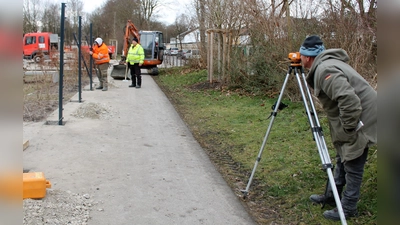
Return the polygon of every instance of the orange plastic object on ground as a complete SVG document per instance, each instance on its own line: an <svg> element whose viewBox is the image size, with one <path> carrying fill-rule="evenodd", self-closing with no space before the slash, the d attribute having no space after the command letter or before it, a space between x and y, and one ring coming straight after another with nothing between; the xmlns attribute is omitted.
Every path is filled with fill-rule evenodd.
<svg viewBox="0 0 400 225"><path fill-rule="evenodd" d="M51 188L51 183L47 180L46 180L44 175L43 172L34 172L30 173L23 173L23 199L29 198L36 199L44 198L46 195L46 188Z"/></svg>

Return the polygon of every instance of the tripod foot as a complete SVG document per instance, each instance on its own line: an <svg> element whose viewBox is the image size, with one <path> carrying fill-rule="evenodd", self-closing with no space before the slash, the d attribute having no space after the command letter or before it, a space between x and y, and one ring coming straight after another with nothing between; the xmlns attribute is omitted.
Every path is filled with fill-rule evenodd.
<svg viewBox="0 0 400 225"><path fill-rule="evenodd" d="M240 190L243 194L243 197L245 200L248 194L248 191L246 190Z"/></svg>

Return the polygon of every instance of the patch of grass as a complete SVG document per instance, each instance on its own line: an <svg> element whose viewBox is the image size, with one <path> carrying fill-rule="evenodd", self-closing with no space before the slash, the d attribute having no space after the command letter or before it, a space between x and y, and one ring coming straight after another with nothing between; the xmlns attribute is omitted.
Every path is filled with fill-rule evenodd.
<svg viewBox="0 0 400 225"><path fill-rule="evenodd" d="M245 189L252 170L270 122L271 107L277 99L249 94L240 91L229 90L217 84L207 84L207 74L206 70L192 71L188 68L163 69L158 77L153 77L166 94L190 129L197 140L205 150L220 172L224 177L237 196L242 196L241 190ZM311 204L308 198L312 193L324 193L327 176L326 172L321 170L321 163L318 151L312 136L303 104L299 102L291 102L287 99L282 99L289 107L279 112L276 117L256 171L248 196L244 201L259 224L309 224L338 224L333 222L325 220L322 215L323 211L331 208L327 206L322 210L320 206ZM377 159L376 148L372 148L367 162L359 205L360 217L347 220L348 224L377 224ZM331 157L334 161L335 151L330 140L327 120L323 112L318 112L321 125L322 125Z"/></svg>

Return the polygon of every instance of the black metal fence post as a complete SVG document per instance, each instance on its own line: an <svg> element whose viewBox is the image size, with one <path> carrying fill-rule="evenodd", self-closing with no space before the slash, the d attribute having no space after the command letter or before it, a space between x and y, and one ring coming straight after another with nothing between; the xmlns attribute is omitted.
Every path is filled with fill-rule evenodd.
<svg viewBox="0 0 400 225"><path fill-rule="evenodd" d="M92 23L90 23L90 30L89 39L90 43L89 43L90 45L90 49L93 45L92 30ZM94 58L90 57L90 76L93 77L92 75L93 69L93 59ZM93 79L91 79L90 86L90 90L93 90L92 86L93 84Z"/></svg>
<svg viewBox="0 0 400 225"><path fill-rule="evenodd" d="M82 102L82 70L81 63L82 47L81 49L82 43L81 45L82 39L82 30L81 21L82 17L80 16L79 15L78 22L78 42L77 41L78 49L78 66L79 70L78 75L78 94L79 102Z"/></svg>
<svg viewBox="0 0 400 225"><path fill-rule="evenodd" d="M60 35L60 61L59 66L60 64L59 83L59 116L58 125L63 125L63 82L64 62L64 34L65 10L65 4L67 3L61 3L61 19L60 30L61 28Z"/></svg>

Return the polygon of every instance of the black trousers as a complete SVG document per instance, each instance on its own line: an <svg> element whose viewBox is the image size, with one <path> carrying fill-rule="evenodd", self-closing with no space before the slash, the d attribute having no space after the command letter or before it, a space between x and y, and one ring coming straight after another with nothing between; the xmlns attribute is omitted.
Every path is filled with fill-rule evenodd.
<svg viewBox="0 0 400 225"><path fill-rule="evenodd" d="M132 85L136 86L136 84L140 86L141 86L142 81L141 76L141 70L139 64L140 63L135 63L132 65L133 64L129 64L129 67L132 80Z"/></svg>
<svg viewBox="0 0 400 225"><path fill-rule="evenodd" d="M364 171L364 167L367 159L368 153L368 147L364 149L364 153L359 157L353 160L342 162L340 157L337 153L336 160L336 165L334 175L335 182L339 196L342 194L341 203L344 211L352 211L357 209L357 203L359 199L360 195L360 190ZM328 196L334 197L333 196L332 190L329 184L328 189Z"/></svg>

